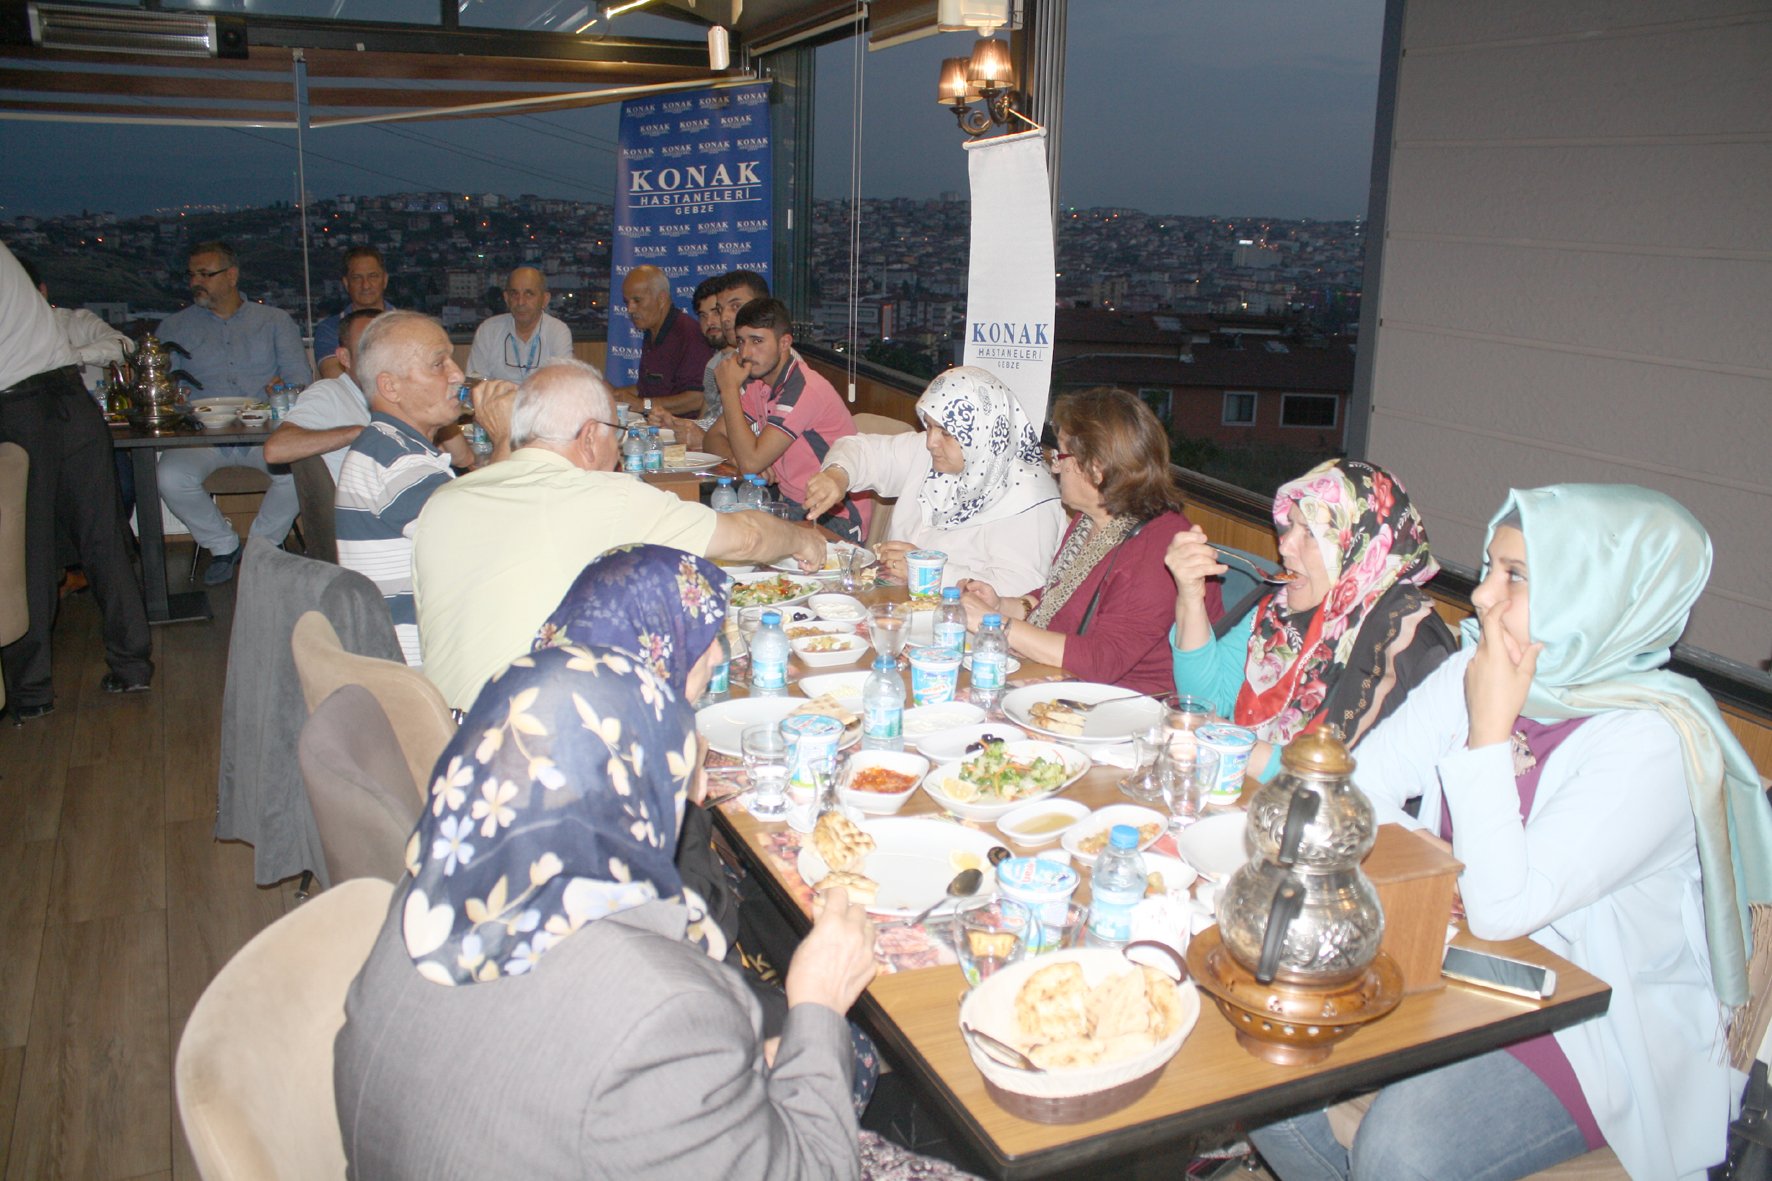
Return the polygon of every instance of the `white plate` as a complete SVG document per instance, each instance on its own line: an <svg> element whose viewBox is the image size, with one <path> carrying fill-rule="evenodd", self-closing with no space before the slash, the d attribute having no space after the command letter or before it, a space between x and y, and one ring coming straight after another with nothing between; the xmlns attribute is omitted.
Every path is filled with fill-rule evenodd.
<svg viewBox="0 0 1772 1181"><path fill-rule="evenodd" d="M1065 766L1066 778L1049 790L1002 802L992 797L983 801L955 801L942 790L942 780L959 775L962 763L949 762L937 766L924 778L923 789L939 807L963 819L992 823L1011 810L1026 803L1056 795L1085 775L1093 764L1089 757L1074 749L1045 741L1024 740L1005 744L1008 757L1025 760L1040 757L1058 760Z"/></svg>
<svg viewBox="0 0 1772 1181"><path fill-rule="evenodd" d="M682 460L675 462L667 462L664 466L664 471L680 472L712 467L724 462L722 457L714 454L698 451L687 451Z"/></svg>
<svg viewBox="0 0 1772 1181"><path fill-rule="evenodd" d="M1082 682L1061 682L1035 685L1011 690L1002 698L1002 711L1013 721L1039 733L1070 743L1125 742L1163 719L1165 709L1161 703L1148 696L1127 697L1127 690L1117 686ZM1030 711L1034 705L1061 698L1088 703L1114 698L1120 699L1087 712L1084 732L1080 735L1061 734L1041 727L1032 720Z"/></svg>
<svg viewBox="0 0 1772 1181"><path fill-rule="evenodd" d="M250 400L243 397L217 397L198 399L191 402L190 407L193 412L238 413L250 404Z"/></svg>
<svg viewBox="0 0 1772 1181"><path fill-rule="evenodd" d="M981 707L963 701L953 701L939 704L911 707L903 714L903 733L907 744L938 733L976 725L984 720L987 712Z"/></svg>
<svg viewBox="0 0 1772 1181"><path fill-rule="evenodd" d="M840 574L846 567L852 554L859 548L854 543L843 541L832 541L827 544L825 563L820 572L824 574ZM774 569L796 573L800 572L797 561L791 558L774 564Z"/></svg>
<svg viewBox="0 0 1772 1181"><path fill-rule="evenodd" d="M791 642L796 639L822 635L857 635L855 626L845 623L818 620L814 618L807 618L790 624L784 621L783 627ZM800 607L792 610L807 612L808 617L812 615L809 608ZM795 636L796 631L803 632L802 636Z"/></svg>
<svg viewBox="0 0 1772 1181"><path fill-rule="evenodd" d="M718 561L714 562L722 570L730 575L736 575L744 573L751 573L757 571L758 567L755 563L732 563Z"/></svg>
<svg viewBox="0 0 1772 1181"><path fill-rule="evenodd" d="M867 909L876 914L910 917L945 896L946 887L961 869L974 866L986 871L977 897L987 897L995 892L995 874L989 871L988 852L999 843L991 835L941 819L896 817L866 820L859 826L875 838L876 847L859 866L859 871L880 884L876 899ZM810 839L802 843L796 866L803 880L815 889L829 871ZM955 858L954 853L971 854L977 861ZM936 911L937 916L951 911L950 904Z"/></svg>
<svg viewBox="0 0 1772 1181"><path fill-rule="evenodd" d="M1206 878L1221 881L1250 859L1244 841L1247 821L1246 812L1236 810L1208 815L1182 831L1176 843L1184 861Z"/></svg>
<svg viewBox="0 0 1772 1181"><path fill-rule="evenodd" d="M812 596L808 603L823 619L854 624L865 622L869 618L867 609L859 600L849 595L834 593L825 593Z"/></svg>
<svg viewBox="0 0 1772 1181"><path fill-rule="evenodd" d="M744 606L778 607L798 604L807 600L819 590L821 584L817 578L794 574L785 574L774 571L759 571L754 573L733 575L735 583L748 584L784 579L800 588L797 594L775 602L766 604L747 604Z"/></svg>
<svg viewBox="0 0 1772 1181"><path fill-rule="evenodd" d="M815 613L806 605L791 605L775 604L767 607L747 607L739 609L739 622L741 630L748 635L755 632L760 626L762 613L766 610L777 610L781 615L784 629L789 625L808 622L816 619Z"/></svg>
<svg viewBox="0 0 1772 1181"><path fill-rule="evenodd" d="M810 699L828 694L840 699L851 698L860 701L869 672L864 671L843 672L819 674L801 677L797 684L800 689Z"/></svg>
<svg viewBox="0 0 1772 1181"><path fill-rule="evenodd" d="M1080 822L1063 835L1060 845L1080 864L1092 867L1100 852L1084 852L1081 847L1082 841L1119 824L1127 824L1136 828L1154 823L1157 827L1154 834L1139 843L1140 851L1147 848L1161 838L1167 827L1169 817L1153 809L1131 804L1114 804L1097 810L1086 820Z"/></svg>
<svg viewBox="0 0 1772 1181"><path fill-rule="evenodd" d="M1058 841L1069 828L1089 815L1089 807L1077 801L1054 797L1021 805L1013 809L998 820L997 827L1019 847L1037 849ZM1067 818L1068 824L1064 827L1033 834L1023 831L1023 826L1035 818L1054 814Z"/></svg>
<svg viewBox="0 0 1772 1181"><path fill-rule="evenodd" d="M1014 675L1021 667L1021 662L1012 655L1008 657L1005 676ZM962 666L970 672L972 660L970 650L962 656Z"/></svg>
<svg viewBox="0 0 1772 1181"><path fill-rule="evenodd" d="M1186 891L1198 877L1197 872L1182 861L1176 858L1147 851L1141 854L1146 866L1147 873L1158 873L1162 875L1165 892Z"/></svg>
<svg viewBox="0 0 1772 1181"><path fill-rule="evenodd" d="M815 636L790 641L791 648L801 663L810 668L820 668L851 664L861 661L871 653L871 646L865 638L851 634L846 636L834 637L843 641L844 647L830 651L810 650L810 645L833 637Z"/></svg>
<svg viewBox="0 0 1772 1181"><path fill-rule="evenodd" d="M696 729L707 741L712 750L735 757L742 756L740 740L743 729L752 725L777 723L805 703L803 699L790 697L777 698L750 697L729 700L708 706L696 713Z"/></svg>
<svg viewBox="0 0 1772 1181"><path fill-rule="evenodd" d="M948 762L965 758L968 746L994 737L1005 741L1022 741L1027 737L1024 731L1010 724L998 722L977 724L921 736L916 742L919 752L937 762Z"/></svg>

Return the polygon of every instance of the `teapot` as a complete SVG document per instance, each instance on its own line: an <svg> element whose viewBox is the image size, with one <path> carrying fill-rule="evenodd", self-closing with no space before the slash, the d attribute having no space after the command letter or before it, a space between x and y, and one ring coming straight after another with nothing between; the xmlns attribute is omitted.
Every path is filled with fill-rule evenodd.
<svg viewBox="0 0 1772 1181"><path fill-rule="evenodd" d="M1351 781L1355 761L1337 734L1324 729L1298 736L1281 752L1282 773L1257 791L1249 807L1244 841L1251 859L1231 876L1220 896L1217 912L1223 945L1263 985L1279 979L1291 985L1332 986L1358 977L1377 955L1385 923L1376 891L1359 866L1377 837L1371 803Z"/></svg>
<svg viewBox="0 0 1772 1181"><path fill-rule="evenodd" d="M179 394L175 371L170 368L169 348L188 357L189 353L175 342L161 342L153 333L147 333L138 344L133 357L134 380L130 392L136 415L144 426L155 427L173 424L182 420L182 411L178 408Z"/></svg>

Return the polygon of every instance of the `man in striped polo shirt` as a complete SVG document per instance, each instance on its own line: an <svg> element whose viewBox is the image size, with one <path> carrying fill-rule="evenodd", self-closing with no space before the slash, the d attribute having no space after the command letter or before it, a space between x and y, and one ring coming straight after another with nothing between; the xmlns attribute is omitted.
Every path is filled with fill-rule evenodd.
<svg viewBox="0 0 1772 1181"><path fill-rule="evenodd" d="M451 459L435 445L435 434L456 421L461 409L456 393L465 376L453 358L452 344L439 322L415 312L387 312L375 319L362 334L357 351L357 379L370 400L370 421L353 442L340 467L336 503L336 529L339 563L372 579L386 598L407 663L416 667L422 664L412 582L412 533L420 511L433 492L453 478Z"/></svg>

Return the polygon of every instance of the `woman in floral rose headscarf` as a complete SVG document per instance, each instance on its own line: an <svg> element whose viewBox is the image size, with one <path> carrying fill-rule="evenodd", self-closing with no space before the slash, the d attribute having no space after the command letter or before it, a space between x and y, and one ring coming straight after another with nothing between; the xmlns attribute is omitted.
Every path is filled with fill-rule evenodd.
<svg viewBox="0 0 1772 1181"><path fill-rule="evenodd" d="M1173 538L1165 559L1177 586L1173 658L1177 691L1214 702L1220 715L1254 731L1259 744L1249 766L1265 781L1278 771L1277 749L1306 729L1332 724L1351 745L1387 714L1457 647L1420 586L1438 573L1422 522L1399 481L1381 469L1358 460L1327 461L1278 490L1273 509L1282 561L1292 580L1262 597L1249 614L1218 637L1207 620L1204 601L1207 579L1227 572L1199 527Z"/></svg>

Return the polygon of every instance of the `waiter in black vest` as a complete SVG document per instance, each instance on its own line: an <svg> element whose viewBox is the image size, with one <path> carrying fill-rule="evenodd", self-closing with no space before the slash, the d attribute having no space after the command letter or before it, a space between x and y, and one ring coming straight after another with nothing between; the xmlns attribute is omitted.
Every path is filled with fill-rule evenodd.
<svg viewBox="0 0 1772 1181"><path fill-rule="evenodd" d="M112 441L99 409L83 385L72 352L49 307L9 249L0 242L0 441L19 444L29 456L26 510L26 572L29 625L23 637L0 650L9 705L18 724L54 711L50 640L57 604L56 527L59 519L76 548L103 616L102 635L109 672L100 683L109 694L148 691L152 676L149 630L141 587L133 569L112 459Z"/></svg>

